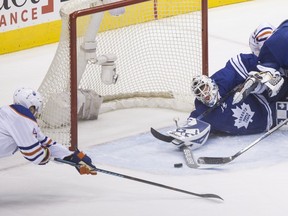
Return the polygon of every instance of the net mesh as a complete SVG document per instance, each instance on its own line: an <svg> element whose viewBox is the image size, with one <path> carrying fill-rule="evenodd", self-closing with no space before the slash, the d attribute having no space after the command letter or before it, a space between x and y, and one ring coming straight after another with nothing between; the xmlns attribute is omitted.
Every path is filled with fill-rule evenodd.
<svg viewBox="0 0 288 216"><path fill-rule="evenodd" d="M72 44L77 47L77 60L78 88L85 89L92 89L105 98L100 110L100 114L111 110L136 106L161 107L187 111L191 111L193 107L193 99L190 89L190 83L193 76L202 73L202 39L201 0L159 0L144 2L126 6L123 14L123 9L94 13L83 16L77 18L77 39ZM103 5L103 1L71 0L61 8L62 24L62 31L57 51L49 69L39 89L44 99L44 106L40 126L45 133L52 138L68 146L71 142L71 125L70 113L71 109L70 94L70 85L71 81L70 72L70 37L69 14L75 11L92 8ZM116 57L116 73L120 76L115 84L107 85L102 82L101 76L102 65L97 64L97 57L113 53ZM85 48L89 44L95 46L96 50L89 51Z"/></svg>

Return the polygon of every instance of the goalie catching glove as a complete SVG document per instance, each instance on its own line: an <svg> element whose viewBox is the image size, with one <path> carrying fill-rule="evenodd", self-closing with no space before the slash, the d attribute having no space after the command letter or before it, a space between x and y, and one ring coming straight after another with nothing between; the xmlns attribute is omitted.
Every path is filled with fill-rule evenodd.
<svg viewBox="0 0 288 216"><path fill-rule="evenodd" d="M249 76L243 84L239 91L236 92L233 98L233 100L232 104L236 104L241 102L251 93L262 94L267 88L269 97L273 97L277 95L284 82L284 80L281 76L279 72L273 68L266 67L264 66L258 65L257 68L261 71L259 72L253 71L249 73Z"/></svg>
<svg viewBox="0 0 288 216"><path fill-rule="evenodd" d="M78 150L76 150L73 154L62 159L64 160L72 162L77 164L76 168L77 170L81 175L86 174L96 175L97 173L96 167L92 164L92 162L91 158L82 152L81 152Z"/></svg>
<svg viewBox="0 0 288 216"><path fill-rule="evenodd" d="M179 127L175 130L166 132L172 137L175 138L172 142L174 144L179 147L186 146L190 147L192 150L196 149L200 147L206 142L210 132L210 124L194 118L189 118L185 124L181 127Z"/></svg>

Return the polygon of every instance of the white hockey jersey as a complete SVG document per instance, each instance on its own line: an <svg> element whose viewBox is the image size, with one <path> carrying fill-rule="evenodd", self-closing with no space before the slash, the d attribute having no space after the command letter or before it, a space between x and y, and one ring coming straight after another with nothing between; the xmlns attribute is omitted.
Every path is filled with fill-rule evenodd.
<svg viewBox="0 0 288 216"><path fill-rule="evenodd" d="M53 141L42 133L33 114L30 111L30 110L20 105L11 105L7 106L0 107L0 158L13 155L18 149L26 159L36 164L40 164L45 157L44 147L48 147L51 153L51 157L55 157L62 158L72 153L65 147L60 144Z"/></svg>

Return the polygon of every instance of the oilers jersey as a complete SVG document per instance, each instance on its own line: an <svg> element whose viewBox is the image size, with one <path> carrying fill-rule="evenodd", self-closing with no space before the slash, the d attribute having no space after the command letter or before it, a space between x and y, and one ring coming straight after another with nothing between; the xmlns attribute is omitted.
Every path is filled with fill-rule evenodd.
<svg viewBox="0 0 288 216"><path fill-rule="evenodd" d="M214 110L202 118L201 120L211 124L211 132L221 132L233 135L241 135L259 133L268 130L273 124L273 117L275 113L276 102L269 97L265 90L265 92L261 94L249 94L248 97L238 104L232 105L233 98L233 94L226 99L223 103ZM224 67L212 75L211 78L217 83L219 90L219 98L223 97L236 86L244 82L248 76L249 71L257 71L256 67L258 63L257 57L253 54L240 54L235 57L231 58ZM190 117L196 118L210 108L199 101L200 100L195 99L195 110L191 112ZM277 96L282 96L282 93Z"/></svg>
<svg viewBox="0 0 288 216"><path fill-rule="evenodd" d="M33 163L37 164L41 164L46 155L43 147L48 148L52 157L57 157L62 158L72 153L65 147L53 141L48 137L43 134L38 126L37 122L30 110L20 105L11 105L9 106L4 106L0 108L0 157L10 156L19 150L26 159Z"/></svg>

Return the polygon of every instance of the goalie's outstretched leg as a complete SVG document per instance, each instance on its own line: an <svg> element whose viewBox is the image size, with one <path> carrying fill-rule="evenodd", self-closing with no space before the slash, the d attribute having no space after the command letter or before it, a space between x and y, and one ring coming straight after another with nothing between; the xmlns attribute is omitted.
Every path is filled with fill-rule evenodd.
<svg viewBox="0 0 288 216"><path fill-rule="evenodd" d="M172 143L181 148L184 146L190 147L192 151L202 146L207 140L210 133L210 124L207 123L198 119L193 118L189 118L182 126L178 126L175 130L169 131L166 133L173 138Z"/></svg>

